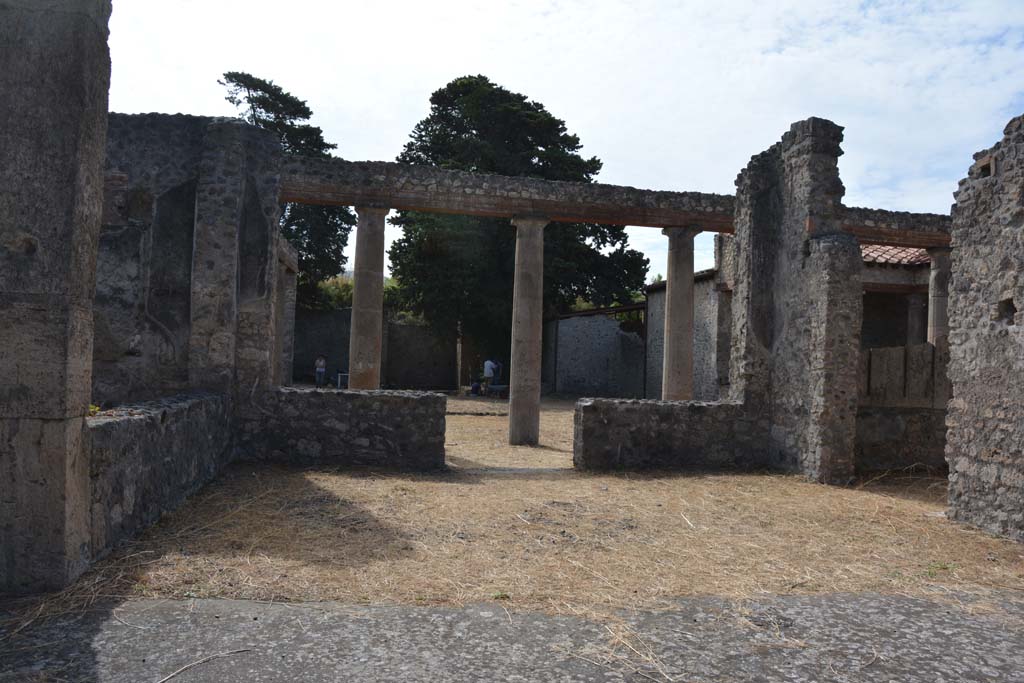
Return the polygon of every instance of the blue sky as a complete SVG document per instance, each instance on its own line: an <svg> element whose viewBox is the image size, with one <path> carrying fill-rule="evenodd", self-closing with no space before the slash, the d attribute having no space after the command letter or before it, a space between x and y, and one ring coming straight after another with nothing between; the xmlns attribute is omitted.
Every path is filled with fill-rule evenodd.
<svg viewBox="0 0 1024 683"><path fill-rule="evenodd" d="M932 1L773 0L712 2L532 0L411 2L179 0L173 3L117 0L111 22L111 110L131 113L152 111L232 115L216 80L226 70L244 70L269 79L308 101L328 139L339 144L338 154L350 159L395 159L415 123L428 113L430 93L459 75L481 73L542 103L580 136L586 155L597 155L605 164L599 181L656 189L732 193L735 176L751 157L777 140L792 122L814 115L846 126L845 154L839 162L848 205L947 213L959 178L964 176L975 152L997 141L1007 120L1024 111L1024 0ZM651 258L651 276L664 271L666 239L656 229L631 228L631 243ZM696 268L712 265L711 236L697 237Z"/></svg>

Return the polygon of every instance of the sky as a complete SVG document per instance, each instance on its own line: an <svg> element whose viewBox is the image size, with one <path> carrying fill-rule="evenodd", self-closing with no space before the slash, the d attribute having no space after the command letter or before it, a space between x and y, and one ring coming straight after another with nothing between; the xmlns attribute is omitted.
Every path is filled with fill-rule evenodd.
<svg viewBox="0 0 1024 683"><path fill-rule="evenodd" d="M605 164L598 181L650 189L733 193L735 177L752 156L776 142L793 122L817 115L845 126L844 155L839 162L848 205L948 214L958 180L966 175L973 153L998 141L1007 120L1024 112L1024 0L755 0L669 1L495 0L375 1L355 0L114 0L110 41L112 68L110 110L125 113L159 112L229 116L235 113L217 80L225 70L246 71L274 82L308 102L327 140L338 144L337 154L349 160L395 160L415 124L428 114L430 94L458 76L481 74L542 104L582 140L584 156L597 156ZM651 259L649 278L665 271L667 239L656 228L629 228L630 244ZM696 239L695 268L713 266L713 238L706 232ZM388 244L400 230L388 226Z"/></svg>

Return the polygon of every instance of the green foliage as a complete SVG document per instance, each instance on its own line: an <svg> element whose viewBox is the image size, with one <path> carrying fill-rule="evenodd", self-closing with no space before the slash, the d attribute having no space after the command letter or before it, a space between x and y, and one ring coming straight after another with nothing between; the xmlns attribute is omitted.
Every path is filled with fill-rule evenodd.
<svg viewBox="0 0 1024 683"><path fill-rule="evenodd" d="M339 275L318 283L319 299L327 308L348 308L352 306L353 294L353 279L346 275ZM384 309L400 316L404 321L415 322L417 318L401 311L401 299L396 281L392 278L386 278L384 283L383 298Z"/></svg>
<svg viewBox="0 0 1024 683"><path fill-rule="evenodd" d="M320 283L343 272L346 261L344 250L356 218L349 207L285 204L281 214L281 233L297 248L299 260L297 303L305 307L323 307L331 304L324 298ZM325 141L320 128L306 123L313 113L306 103L270 81L242 72L227 72L218 82L228 89L227 100L241 110L244 118L248 123L273 132L278 138L285 153L327 157L336 145Z"/></svg>
<svg viewBox="0 0 1024 683"><path fill-rule="evenodd" d="M403 228L403 236L394 243L390 252L393 273L400 284L401 300L413 311L421 314L444 335L459 330L494 350L507 348L511 317L515 240L514 229L507 220L402 212L394 222ZM583 158L578 137L568 133L564 122L550 114L543 105L498 86L482 75L459 78L432 94L430 115L416 125L398 161L451 169L589 183L602 167L597 157ZM639 251L628 249L626 232L622 226L558 223L545 229L545 312L569 311L578 299L600 306L629 301L642 289L648 261Z"/></svg>

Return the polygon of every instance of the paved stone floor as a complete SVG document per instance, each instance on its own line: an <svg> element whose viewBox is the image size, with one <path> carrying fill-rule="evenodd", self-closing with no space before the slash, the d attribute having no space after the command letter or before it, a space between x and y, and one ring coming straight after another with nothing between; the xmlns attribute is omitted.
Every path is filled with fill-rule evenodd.
<svg viewBox="0 0 1024 683"><path fill-rule="evenodd" d="M63 617L0 640L0 681L97 681L106 682L213 681L218 682L385 680L412 681L772 681L805 682L830 681L941 682L1024 681L1024 603L1020 594L1006 593L967 610L952 600L934 601L868 594L782 597L739 603L711 598L681 600L673 611L628 613L610 621L509 612L498 602L456 609L421 607L361 607L327 603L293 605L221 600L115 602L93 612Z"/></svg>

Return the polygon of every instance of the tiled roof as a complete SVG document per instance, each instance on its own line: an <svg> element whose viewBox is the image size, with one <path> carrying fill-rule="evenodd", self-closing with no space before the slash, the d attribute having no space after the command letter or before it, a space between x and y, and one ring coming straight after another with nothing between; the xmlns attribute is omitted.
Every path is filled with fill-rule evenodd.
<svg viewBox="0 0 1024 683"><path fill-rule="evenodd" d="M926 249L920 248L887 246L883 245L862 245L861 249L863 261L868 264L899 265L917 266L930 264L930 259Z"/></svg>

